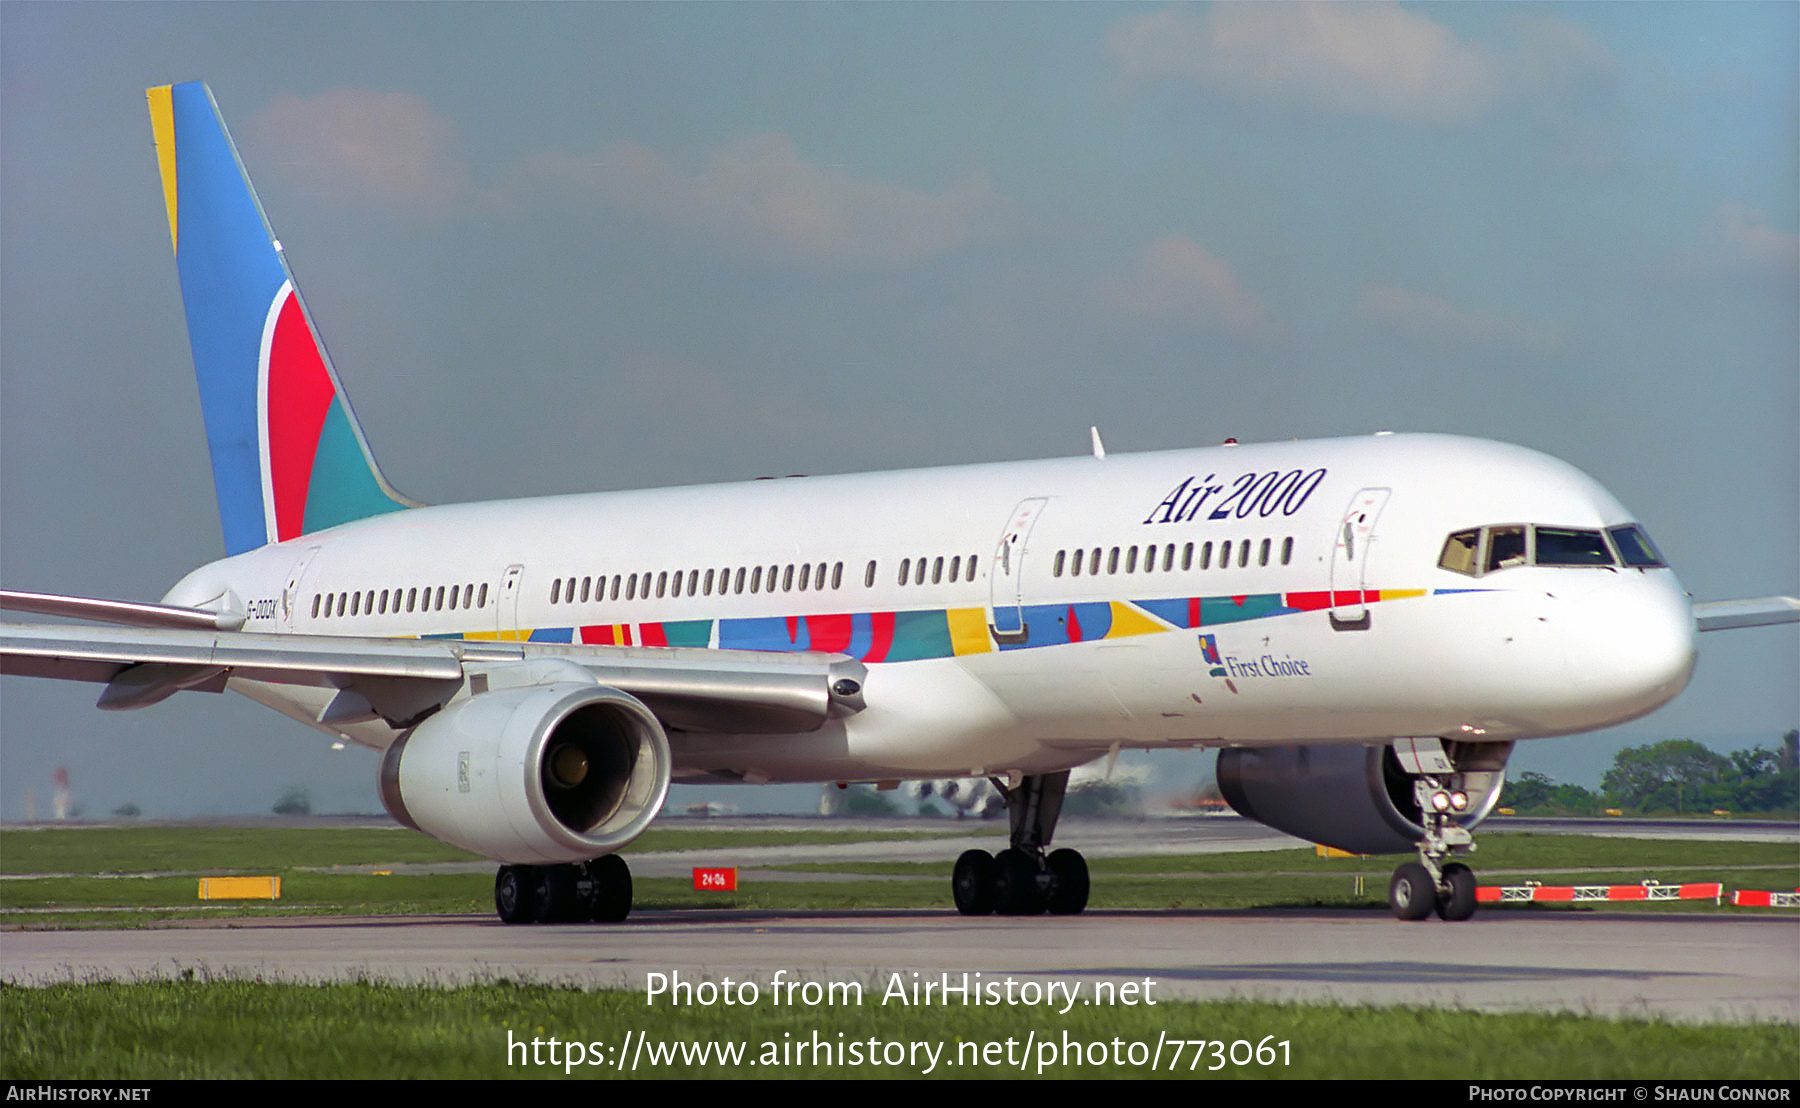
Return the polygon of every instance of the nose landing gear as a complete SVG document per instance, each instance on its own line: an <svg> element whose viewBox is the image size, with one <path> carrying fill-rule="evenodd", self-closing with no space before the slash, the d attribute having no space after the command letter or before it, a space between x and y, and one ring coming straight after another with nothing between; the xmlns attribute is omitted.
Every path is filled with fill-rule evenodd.
<svg viewBox="0 0 1800 1108"><path fill-rule="evenodd" d="M1389 886L1389 907L1400 920L1417 921L1435 912L1442 919L1453 922L1469 919L1476 911L1476 879L1473 871L1462 862L1446 861L1452 854L1465 854L1475 850L1470 831L1453 820L1469 809L1469 795L1459 773L1420 775L1414 786L1425 834L1418 845L1419 861L1404 863L1395 870Z"/></svg>

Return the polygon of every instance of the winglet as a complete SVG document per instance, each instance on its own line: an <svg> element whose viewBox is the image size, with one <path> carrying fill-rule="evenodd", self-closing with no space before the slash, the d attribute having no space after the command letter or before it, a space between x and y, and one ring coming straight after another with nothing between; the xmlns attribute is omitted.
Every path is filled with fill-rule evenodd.
<svg viewBox="0 0 1800 1108"><path fill-rule="evenodd" d="M227 553L235 554L350 521L413 506L381 476L209 90L201 81L151 88L146 93L200 391Z"/></svg>

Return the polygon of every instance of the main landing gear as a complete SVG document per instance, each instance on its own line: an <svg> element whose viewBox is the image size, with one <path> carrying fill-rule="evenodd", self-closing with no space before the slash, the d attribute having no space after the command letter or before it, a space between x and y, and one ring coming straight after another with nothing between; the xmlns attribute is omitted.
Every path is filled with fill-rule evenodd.
<svg viewBox="0 0 1800 1108"><path fill-rule="evenodd" d="M1010 847L996 855L977 849L964 852L956 862L952 879L953 898L959 912L965 915L1077 914L1085 908L1090 890L1086 860L1074 849L1060 849L1046 854L1066 792L1069 771L1023 777L1016 786L1007 787L997 778L994 782L1004 796L1010 822Z"/></svg>
<svg viewBox="0 0 1800 1108"><path fill-rule="evenodd" d="M1473 871L1462 862L1446 861L1452 854L1465 854L1474 850L1471 833L1453 820L1469 809L1469 796L1459 773L1421 775L1414 786L1425 834L1418 847L1420 861L1403 863L1395 871L1389 885L1389 904L1396 918L1416 922L1435 912L1441 919L1454 922L1469 919L1476 911L1476 879Z"/></svg>
<svg viewBox="0 0 1800 1108"><path fill-rule="evenodd" d="M504 923L619 922L629 914L632 902L632 885L628 864L616 855L607 855L587 862L547 866L503 865L498 870L495 883L495 908Z"/></svg>

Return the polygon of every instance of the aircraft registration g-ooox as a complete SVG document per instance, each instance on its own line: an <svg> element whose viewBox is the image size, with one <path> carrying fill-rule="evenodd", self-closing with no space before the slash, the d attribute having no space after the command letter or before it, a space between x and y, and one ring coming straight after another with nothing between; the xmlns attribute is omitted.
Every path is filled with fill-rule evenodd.
<svg viewBox="0 0 1800 1108"><path fill-rule="evenodd" d="M403 498L380 475L206 86L196 81L147 93L229 556L190 572L156 605L9 591L0 605L87 623L4 627L0 672L103 683L101 709L142 708L182 690L238 691L308 725L380 753L379 792L399 822L499 861L495 905L505 921L624 918L631 901L629 870L616 853L647 828L674 782L842 782L990 776L1010 809L1009 848L962 854L951 882L963 913L1078 913L1088 901L1087 865L1076 850L1048 851L1071 768L1125 748L1218 747L1221 790L1239 813L1299 836L1357 852L1419 852L1392 879L1391 907L1401 918L1467 918L1476 906L1469 830L1493 808L1514 742L1605 727L1649 713L1682 690L1694 665L1695 609L1643 530L1604 488L1568 465L1523 448L1443 435L1393 435L1105 456L1052 460L430 507ZM1698 629L1795 620L1792 598L1702 607Z"/></svg>

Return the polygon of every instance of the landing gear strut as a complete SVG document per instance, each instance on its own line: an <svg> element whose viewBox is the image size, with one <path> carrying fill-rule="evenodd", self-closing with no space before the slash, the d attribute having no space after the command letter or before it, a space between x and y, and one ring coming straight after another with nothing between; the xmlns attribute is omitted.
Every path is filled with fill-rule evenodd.
<svg viewBox="0 0 1800 1108"><path fill-rule="evenodd" d="M504 923L619 922L628 916L632 901L632 883L628 865L616 855L608 855L585 862L550 866L504 865L498 868L495 884L495 908Z"/></svg>
<svg viewBox="0 0 1800 1108"><path fill-rule="evenodd" d="M1079 852L1066 848L1045 854L1057 822L1067 786L1068 770L1052 774L1025 776L1014 787L993 779L1005 799L1010 821L1010 847L996 856L982 850L968 850L957 859L951 887L956 907L963 915L1000 915L1077 914L1086 907L1090 884L1086 862Z"/></svg>
<svg viewBox="0 0 1800 1108"><path fill-rule="evenodd" d="M1425 834L1418 845L1419 861L1404 863L1395 870L1389 886L1389 907L1400 920L1417 921L1435 912L1443 920L1455 922L1469 919L1476 911L1476 879L1473 871L1462 862L1446 861L1452 855L1473 852L1474 846L1470 832L1454 820L1469 809L1469 796L1459 773L1428 773L1418 777L1414 786Z"/></svg>

